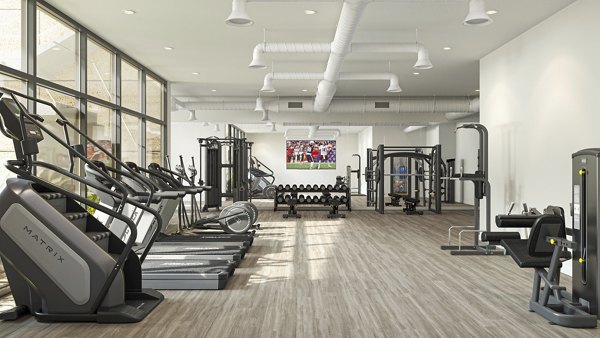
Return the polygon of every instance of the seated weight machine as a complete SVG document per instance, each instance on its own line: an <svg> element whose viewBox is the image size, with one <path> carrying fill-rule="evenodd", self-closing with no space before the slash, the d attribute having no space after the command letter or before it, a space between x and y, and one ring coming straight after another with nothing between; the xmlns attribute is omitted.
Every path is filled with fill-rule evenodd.
<svg viewBox="0 0 600 338"><path fill-rule="evenodd" d="M597 216L600 209L600 196L598 190L600 179L600 149L585 149L572 155L572 202L571 207L572 225L570 229L565 228L563 212L556 212L552 215L545 215L535 222L528 240L503 240L502 245L521 268L535 268L532 294L529 304L529 309L537 313L552 323L563 326L578 328L596 328L600 314L600 285L599 281L600 273L600 221ZM560 269L563 262L572 257L572 293L568 293L565 287L560 286ZM566 239L566 235L572 235L572 240Z"/></svg>

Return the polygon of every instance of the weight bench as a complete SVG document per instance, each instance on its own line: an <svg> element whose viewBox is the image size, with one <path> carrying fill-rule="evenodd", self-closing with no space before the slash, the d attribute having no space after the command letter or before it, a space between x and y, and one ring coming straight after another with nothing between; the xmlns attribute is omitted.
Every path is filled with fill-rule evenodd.
<svg viewBox="0 0 600 338"><path fill-rule="evenodd" d="M566 292L566 288L560 286L560 270L563 261L571 258L570 254L566 249L575 247L576 243L566 240L566 234L563 216L554 214L537 215L528 239L504 239L500 243L520 268L531 268L535 269L532 294L529 304L530 310L539 314L552 323L567 327L584 328L597 327L597 317L586 312L587 307L582 304L575 302L570 294Z"/></svg>
<svg viewBox="0 0 600 338"><path fill-rule="evenodd" d="M397 193L388 193L388 197L389 195L391 198L391 202L389 203L385 203L385 206L393 206L400 207L401 200L406 196L405 194Z"/></svg>
<svg viewBox="0 0 600 338"><path fill-rule="evenodd" d="M420 201L421 200L408 197L404 196L405 206L402 210L408 215L423 215L423 211L417 211L416 207L419 203Z"/></svg>

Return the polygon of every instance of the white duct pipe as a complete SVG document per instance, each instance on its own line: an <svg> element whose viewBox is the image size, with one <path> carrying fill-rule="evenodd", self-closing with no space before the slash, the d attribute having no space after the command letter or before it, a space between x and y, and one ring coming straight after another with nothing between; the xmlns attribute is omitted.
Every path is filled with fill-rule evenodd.
<svg viewBox="0 0 600 338"><path fill-rule="evenodd" d="M233 0L232 5L232 10L229 16L225 21L227 24L240 27L253 25L254 21L248 16L246 9L247 0Z"/></svg>
<svg viewBox="0 0 600 338"><path fill-rule="evenodd" d="M336 91L336 84L343 62L348 51L357 27L366 7L370 0L346 0L343 4L335 35L331 45L331 51L324 75L324 80L320 81L317 90L314 106L314 110L318 112L325 112L330 104Z"/></svg>
<svg viewBox="0 0 600 338"><path fill-rule="evenodd" d="M263 86L261 89L262 92L274 92L276 91L273 84L273 80L324 80L325 76L323 73L269 73L264 76ZM339 73L339 80L387 80L391 82L386 92L397 93L402 91L399 85L399 80L397 75L392 73Z"/></svg>
<svg viewBox="0 0 600 338"><path fill-rule="evenodd" d="M478 113L480 109L479 98L459 97L378 97L362 99L352 98L336 98L331 102L330 112L337 113L385 113L408 114L418 113L423 114L442 114L455 112ZM185 109L200 112L229 111L245 111L252 112L255 108L255 99L246 97L228 97L229 102L185 102ZM305 97L290 97L272 98L262 97L265 111L308 113L313 112L312 99ZM303 103L303 108L286 108L290 101ZM388 102L388 108L375 108L375 102Z"/></svg>
<svg viewBox="0 0 600 338"><path fill-rule="evenodd" d="M253 58L248 67L253 68L259 68L263 69L267 67L264 57L264 53L329 53L331 49L331 43L268 43L264 42L255 46L253 53Z"/></svg>
<svg viewBox="0 0 600 338"><path fill-rule="evenodd" d="M393 54L400 53L417 53L417 60L413 68L418 69L429 69L433 67L429 57L428 49L420 43L351 43L349 48L348 53L389 53ZM269 43L265 42L256 45L253 51L253 58L249 66L251 68L268 68L264 59L264 53L331 53L331 43Z"/></svg>

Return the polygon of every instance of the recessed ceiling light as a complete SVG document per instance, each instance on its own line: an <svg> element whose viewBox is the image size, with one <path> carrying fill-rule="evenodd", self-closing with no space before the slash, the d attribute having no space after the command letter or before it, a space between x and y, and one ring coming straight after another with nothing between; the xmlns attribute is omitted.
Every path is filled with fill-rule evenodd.
<svg viewBox="0 0 600 338"><path fill-rule="evenodd" d="M199 73L197 72L192 72L192 75L199 75Z"/></svg>
<svg viewBox="0 0 600 338"><path fill-rule="evenodd" d="M444 52L445 51L449 51L452 50L452 47L443 47Z"/></svg>
<svg viewBox="0 0 600 338"><path fill-rule="evenodd" d="M304 92L308 92L308 90L307 89L303 89L300 91Z"/></svg>
<svg viewBox="0 0 600 338"><path fill-rule="evenodd" d="M304 10L304 13L307 15L313 15L317 13L317 11L315 10Z"/></svg>
<svg viewBox="0 0 600 338"><path fill-rule="evenodd" d="M53 47L52 50L55 51L59 51L62 49L59 47Z"/></svg>
<svg viewBox="0 0 600 338"><path fill-rule="evenodd" d="M218 90L214 89L211 89L211 92L216 92Z"/></svg>
<svg viewBox="0 0 600 338"><path fill-rule="evenodd" d="M169 46L165 46L164 48L165 50L170 51L174 49L174 48Z"/></svg>
<svg viewBox="0 0 600 338"><path fill-rule="evenodd" d="M123 10L122 13L128 15L132 15L136 14L136 12L132 10Z"/></svg>
<svg viewBox="0 0 600 338"><path fill-rule="evenodd" d="M489 15L494 15L498 13L498 11L496 10L489 10L485 13Z"/></svg>
<svg viewBox="0 0 600 338"><path fill-rule="evenodd" d="M480 89L478 89L474 91L479 92L480 92Z"/></svg>
<svg viewBox="0 0 600 338"><path fill-rule="evenodd" d="M413 72L413 75L420 75L420 73L418 72Z"/></svg>

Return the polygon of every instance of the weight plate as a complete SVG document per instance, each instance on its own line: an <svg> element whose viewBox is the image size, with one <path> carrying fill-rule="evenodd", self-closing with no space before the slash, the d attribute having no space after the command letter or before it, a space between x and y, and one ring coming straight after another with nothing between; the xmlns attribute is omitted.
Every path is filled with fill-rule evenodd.
<svg viewBox="0 0 600 338"><path fill-rule="evenodd" d="M269 185L263 189L263 194L265 198L271 199L275 198L276 194L276 187L273 185Z"/></svg>
<svg viewBox="0 0 600 338"><path fill-rule="evenodd" d="M226 233L235 234L240 234L248 232L252 225L251 221L251 217L248 212L246 208L234 204L223 209L218 217L221 218L219 222L222 228Z"/></svg>
<svg viewBox="0 0 600 338"><path fill-rule="evenodd" d="M248 213L250 214L252 223L250 224L255 224L257 221L259 213L258 208L253 203L246 201L239 201L234 203L234 205L239 205L247 209Z"/></svg>

